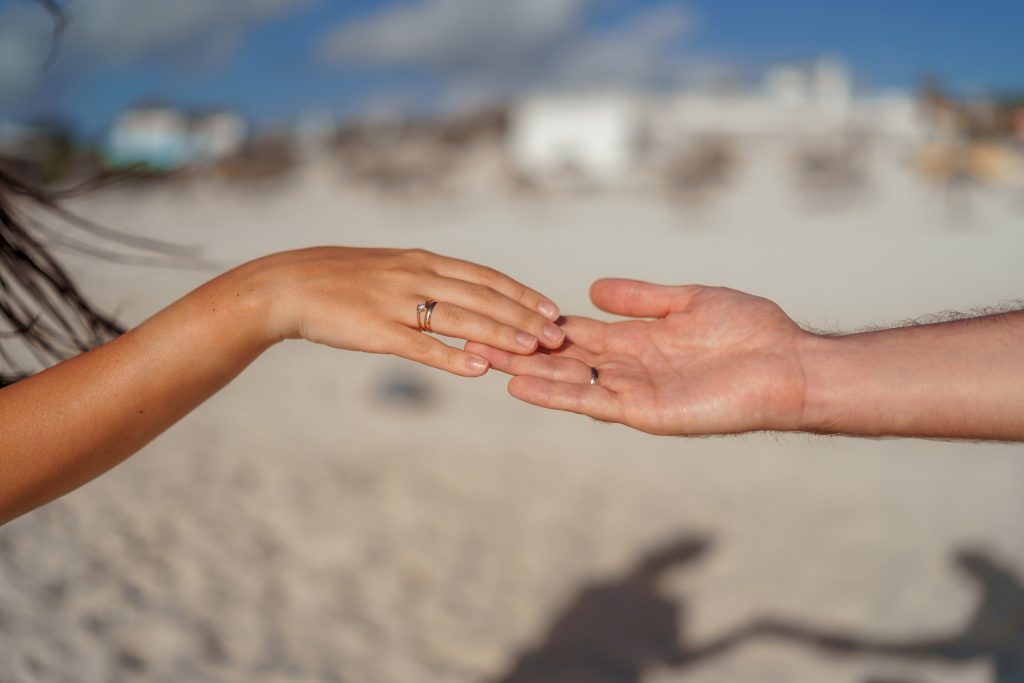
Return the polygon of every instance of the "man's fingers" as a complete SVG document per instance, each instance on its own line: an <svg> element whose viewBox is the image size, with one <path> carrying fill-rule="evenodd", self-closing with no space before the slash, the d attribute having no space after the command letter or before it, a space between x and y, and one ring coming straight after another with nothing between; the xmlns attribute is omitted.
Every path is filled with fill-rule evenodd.
<svg viewBox="0 0 1024 683"><path fill-rule="evenodd" d="M618 400L613 392L599 385L582 384L557 381L523 375L511 378L508 387L509 393L519 399L537 406L583 414L601 420L619 422Z"/></svg>
<svg viewBox="0 0 1024 683"><path fill-rule="evenodd" d="M602 353L605 348L605 343L609 324L588 318L575 316L565 316L560 320L559 324L568 340L574 344L593 353Z"/></svg>
<svg viewBox="0 0 1024 683"><path fill-rule="evenodd" d="M591 300L598 308L614 314L635 317L647 317L660 318L672 313L686 310L692 299L703 287L696 285L671 286L654 284L636 280L611 278L598 280L591 285L590 294Z"/></svg>
<svg viewBox="0 0 1024 683"><path fill-rule="evenodd" d="M467 351L485 358L493 368L511 375L526 375L564 382L589 383L590 377L590 366L580 359L543 353L524 355L509 352L483 344L471 342L466 345Z"/></svg>
<svg viewBox="0 0 1024 683"><path fill-rule="evenodd" d="M485 358L445 344L434 337L402 327L396 329L396 336L393 346L387 350L395 355L462 376L475 377L485 374L489 366Z"/></svg>

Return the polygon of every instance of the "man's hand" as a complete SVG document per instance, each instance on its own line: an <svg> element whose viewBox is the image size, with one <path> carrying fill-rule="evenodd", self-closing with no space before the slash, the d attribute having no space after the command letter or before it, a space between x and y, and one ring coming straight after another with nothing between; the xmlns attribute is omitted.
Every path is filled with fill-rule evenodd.
<svg viewBox="0 0 1024 683"><path fill-rule="evenodd" d="M580 413L602 420L622 423L653 434L688 435L798 429L802 423L806 383L800 355L803 342L815 336L800 329L776 304L768 300L726 288L695 286L662 286L632 280L610 279L596 281L590 292L595 306L614 314L648 319L609 323L578 317L565 318L562 325L567 341L560 349L522 356L475 343L466 346L469 351L487 358L494 368L515 375L508 386L511 395L535 405ZM599 370L598 385L590 385L590 366Z"/></svg>
<svg viewBox="0 0 1024 683"><path fill-rule="evenodd" d="M825 336L803 331L772 301L724 288L692 286L668 287L627 280L599 280L590 292L596 306L611 313L653 319L606 323L584 318L567 318L563 324L567 342L560 349L521 356L473 343L468 349L489 360L494 368L516 375L508 385L511 395L536 405L580 413L657 434L689 435L734 433L757 430L795 430L833 434L1024 441L1024 311L1017 311L843 336ZM599 370L599 385L590 385L590 366Z"/></svg>

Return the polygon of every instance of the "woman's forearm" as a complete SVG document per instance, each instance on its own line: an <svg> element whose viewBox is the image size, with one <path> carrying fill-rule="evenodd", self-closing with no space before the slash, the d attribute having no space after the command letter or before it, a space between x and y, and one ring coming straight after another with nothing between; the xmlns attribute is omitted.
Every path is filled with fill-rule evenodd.
<svg viewBox="0 0 1024 683"><path fill-rule="evenodd" d="M119 338L0 391L0 524L78 487L124 460L229 382L272 343L266 334L267 297L255 284L252 264L232 271L209 282Z"/></svg>
<svg viewBox="0 0 1024 683"><path fill-rule="evenodd" d="M318 247L270 255L242 266L211 281L116 340L0 391L0 524L73 489L125 459L225 385L274 342L288 338L303 339L341 349L393 354L465 377L476 377L488 372L487 360L418 331L433 331L446 336L483 342L512 352L529 353L541 346L559 348L565 335L553 322L560 314L548 298L493 269L419 250Z"/></svg>
<svg viewBox="0 0 1024 683"><path fill-rule="evenodd" d="M909 327L838 337L814 337L807 346L804 365L807 378L807 396L804 421L807 431L877 436L908 436L1024 440L1024 311L946 323Z"/></svg>

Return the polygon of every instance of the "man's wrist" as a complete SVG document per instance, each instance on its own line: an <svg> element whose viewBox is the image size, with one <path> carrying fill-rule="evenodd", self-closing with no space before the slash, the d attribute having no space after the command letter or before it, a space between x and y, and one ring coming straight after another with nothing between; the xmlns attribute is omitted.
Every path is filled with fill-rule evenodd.
<svg viewBox="0 0 1024 683"><path fill-rule="evenodd" d="M814 334L809 334L800 342L800 360L804 376L804 396L798 430L822 434L840 433L851 428L847 423L850 417L849 404L857 400L852 394L858 390L858 384L848 379L857 373L855 368L859 354L856 348L856 340L849 337L836 337Z"/></svg>
<svg viewBox="0 0 1024 683"><path fill-rule="evenodd" d="M800 430L818 433L870 436L910 436L946 438L1021 439L1020 405L1024 404L1019 378L1024 367L1019 351L1020 319L993 317L832 337L812 335L803 341L800 357L805 379L805 391Z"/></svg>

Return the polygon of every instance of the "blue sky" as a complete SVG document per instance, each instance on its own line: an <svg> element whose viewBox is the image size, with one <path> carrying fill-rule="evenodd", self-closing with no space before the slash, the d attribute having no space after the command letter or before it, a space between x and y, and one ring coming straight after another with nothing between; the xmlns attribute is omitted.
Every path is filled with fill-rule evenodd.
<svg viewBox="0 0 1024 683"><path fill-rule="evenodd" d="M288 120L304 110L325 108L347 117L378 109L441 110L511 96L524 90L621 86L676 87L725 70L751 75L765 64L829 54L847 61L865 88L912 87L923 73L935 74L960 93L1024 91L1024 2L1013 0L948 1L698 0L679 2L651 0L73 0L65 3L73 17L55 64L43 73L37 66L46 42L46 17L31 0L0 0L0 115L55 117L73 121L85 135L99 133L119 109L141 101L165 101L192 108L230 107L239 109L259 125Z"/></svg>

